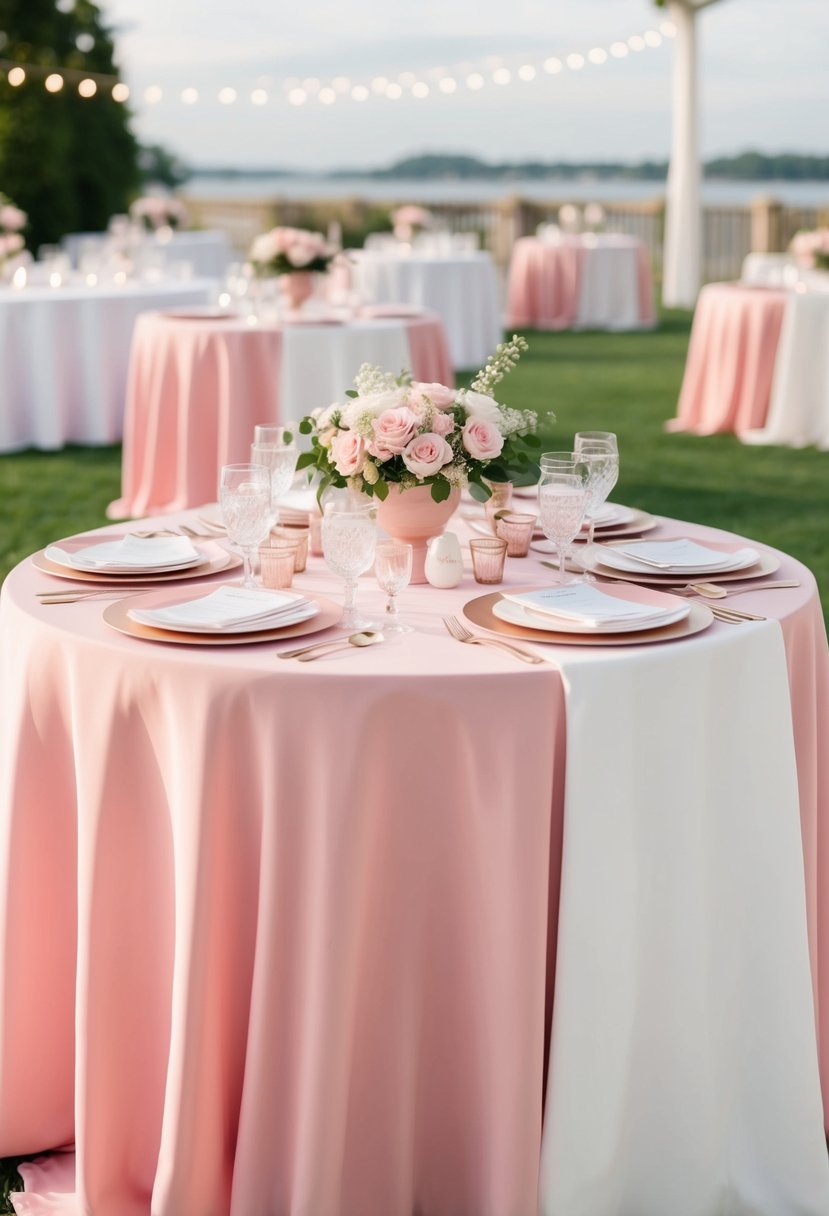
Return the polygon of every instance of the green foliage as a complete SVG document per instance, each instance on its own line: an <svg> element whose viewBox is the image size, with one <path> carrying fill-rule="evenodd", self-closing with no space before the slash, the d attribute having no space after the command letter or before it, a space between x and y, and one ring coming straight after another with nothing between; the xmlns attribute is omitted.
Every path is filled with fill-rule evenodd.
<svg viewBox="0 0 829 1216"><path fill-rule="evenodd" d="M186 182L192 174L189 167L172 152L160 145L148 145L141 148L138 160L142 186L147 187L162 186L172 191Z"/></svg>
<svg viewBox="0 0 829 1216"><path fill-rule="evenodd" d="M127 107L112 100L109 89L101 88L95 98L83 100L69 81L58 94L46 93L42 73L31 69L24 85L14 88L0 80L0 188L28 213L27 243L34 251L42 243L58 241L66 232L104 229L111 215L125 210L139 183L136 141L129 128ZM70 13L59 12L54 0L0 0L0 28L8 35L4 53L9 59L51 70L70 69L115 74L113 41L93 0L78 0ZM95 39L90 51L80 51L75 42L81 33Z"/></svg>

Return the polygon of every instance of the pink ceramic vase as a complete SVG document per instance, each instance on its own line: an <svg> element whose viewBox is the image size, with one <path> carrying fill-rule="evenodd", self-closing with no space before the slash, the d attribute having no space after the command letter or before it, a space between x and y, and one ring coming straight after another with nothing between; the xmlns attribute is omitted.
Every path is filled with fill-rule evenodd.
<svg viewBox="0 0 829 1216"><path fill-rule="evenodd" d="M312 273L307 271L300 271L282 275L280 285L283 293L288 302L290 308L295 311L299 310L304 302L313 295L314 285Z"/></svg>
<svg viewBox="0 0 829 1216"><path fill-rule="evenodd" d="M402 490L398 485L391 484L386 500L378 503L377 524L394 539L413 545L413 555L411 584L422 584L427 582L424 569L428 540L444 531L447 522L458 506L460 491L456 488L452 489L449 498L438 504L432 499L430 486L419 486Z"/></svg>

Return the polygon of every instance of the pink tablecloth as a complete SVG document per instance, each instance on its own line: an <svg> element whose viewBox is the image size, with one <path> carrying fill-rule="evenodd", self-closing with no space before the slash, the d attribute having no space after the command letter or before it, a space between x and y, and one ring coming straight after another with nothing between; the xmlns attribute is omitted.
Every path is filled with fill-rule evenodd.
<svg viewBox="0 0 829 1216"><path fill-rule="evenodd" d="M652 285L648 258L640 241L620 236L588 236L564 236L555 242L532 237L520 238L514 245L510 264L508 284L508 325L552 330L578 328L630 329L652 325L654 321Z"/></svg>
<svg viewBox="0 0 829 1216"><path fill-rule="evenodd" d="M343 396L363 360L382 362L396 372L407 366L416 379L454 384L443 325L434 313L412 310L406 313L377 309L369 316L347 324L296 324L287 331L273 325L251 325L233 318L203 319L158 313L144 314L136 325L130 365L122 461L122 494L107 511L114 518L183 509L214 500L220 466L248 460L255 424L294 419Z"/></svg>
<svg viewBox="0 0 829 1216"><path fill-rule="evenodd" d="M565 705L583 662L631 680L677 661L711 673L704 718L672 745L704 769L705 725L740 683L716 686L721 661L735 673L776 625L714 627L688 642L590 654L554 648L554 665L529 668L496 651L453 643L440 622L478 591L468 574L456 592L414 587L401 595L401 608L418 630L400 643L304 665L278 662L274 645L209 649L149 645L108 630L98 602L46 608L34 596L49 580L25 561L8 577L0 597L0 833L0 970L4 993L0 1042L0 1156L76 1145L76 1182L69 1157L29 1168L19 1213L103 1216L382 1216L526 1216L537 1211L545 1051L551 1007L556 1060L603 1052L611 1086L625 1080L624 1045L636 1026L621 1025L616 1045L570 1041L555 1012L575 963L595 979L596 956L574 904L580 876L567 868L568 832L563 830L565 747L591 729L590 707L577 697L565 731ZM780 622L792 691L809 929L824 1076L829 1083L829 868L827 731L829 662L814 581L804 567L785 557L779 574L801 579L800 588L733 599ZM752 1208L760 1216L803 1210L804 1180L781 1173L749 1132L753 1072L770 1069L792 1089L795 1057L817 1069L809 992L804 1021L735 1070L712 1076L720 1137L709 1201L693 1211L714 1216L723 1187L768 1180ZM667 783L647 832L652 844L632 858L643 898L663 900L669 918L685 893L710 949L736 931L729 920L706 920L710 884L738 885L738 872L705 855L706 807L694 808L693 859L682 848L663 858L658 851L677 793ZM587 1194L606 1179L624 1198L630 1145L644 1156L644 1190L657 1165L632 1112L614 1104L600 1115L617 1121L617 1165L589 1135L563 1165ZM785 996L796 988L794 958L806 957L799 828L775 822L794 843L796 880L790 900L782 851L771 882L758 875L766 916L803 919L802 940L784 944ZM737 1045L767 1017L762 1000L744 1028L744 978L738 968L725 986L693 996L693 1043L737 1015ZM662 1126L659 1167L679 1175L690 1152L685 1135L670 1137L671 1118L681 1119L700 1069L687 1077L670 1118L658 1089L672 1062L664 1057L649 1092ZM759 907L736 908L736 930L756 970L768 954L751 937ZM791 1150L784 1093L761 1117L784 1155ZM640 989L648 960L640 955L627 983L641 1023L654 1004ZM826 1169L818 1098L817 1123L791 1134ZM509 563L512 584L538 583L550 576L533 558ZM756 781L741 813L762 833L770 828ZM331 593L334 586L318 559L298 585ZM593 884L615 864L595 837L590 847ZM570 1116L545 1123L543 1137L553 1160ZM580 1009L586 1019L616 994L615 980ZM645 1211L596 1196L585 1212ZM364 579L360 597L369 611L382 611L381 593ZM666 863L695 875L686 893L669 881ZM581 826L575 777L568 772L567 807ZM564 1079L554 1068L547 1083L547 1113ZM627 949L618 920L605 949ZM670 698L655 708L664 721L685 698ZM615 826L628 820L619 800L606 808ZM668 1022L673 1055L688 1049ZM728 778L737 791L749 774L741 769ZM711 775L706 799L723 797ZM557 916L563 851L562 927ZM595 772L595 738L585 751Z"/></svg>
<svg viewBox="0 0 829 1216"><path fill-rule="evenodd" d="M676 418L667 423L667 429L705 435L726 432L741 433L764 426L769 406L777 348L787 297L786 290L733 283L715 283L703 287L697 303Z"/></svg>

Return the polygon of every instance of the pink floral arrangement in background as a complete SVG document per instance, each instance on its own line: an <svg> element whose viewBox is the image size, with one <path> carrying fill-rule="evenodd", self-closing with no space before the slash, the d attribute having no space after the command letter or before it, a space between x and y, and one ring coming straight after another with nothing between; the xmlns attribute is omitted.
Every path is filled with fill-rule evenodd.
<svg viewBox="0 0 829 1216"><path fill-rule="evenodd" d="M323 234L307 230L283 226L262 234L253 242L248 256L257 275L262 276L267 274L280 275L326 270L336 252L327 242Z"/></svg>
<svg viewBox="0 0 829 1216"><path fill-rule="evenodd" d="M323 475L319 495L330 486L347 487L384 501L393 483L405 489L428 484L435 502L447 500L454 488L473 486L482 500L491 496L484 479L503 482L527 473L533 463L529 450L538 446L536 413L500 405L491 394L496 384L514 367L527 344L524 339L514 335L510 342L502 343L468 389L454 389L438 383L413 382L405 376L397 378L365 363L360 370L348 401L315 411L300 422L300 433L311 435L311 451L301 454L297 468L314 468Z"/></svg>
<svg viewBox="0 0 829 1216"><path fill-rule="evenodd" d="M402 240L410 240L415 233L431 226L434 218L431 212L422 206L414 205L405 205L391 212L391 220L395 236Z"/></svg>
<svg viewBox="0 0 829 1216"><path fill-rule="evenodd" d="M171 197L159 195L150 195L136 199L130 207L130 215L132 219L142 224L147 231L156 231L165 227L176 229L185 227L188 221L188 212L179 200Z"/></svg>
<svg viewBox="0 0 829 1216"><path fill-rule="evenodd" d="M802 231L796 234L790 244L790 251L800 265L806 268L829 270L829 227L808 231Z"/></svg>
<svg viewBox="0 0 829 1216"><path fill-rule="evenodd" d="M22 251L25 246L25 239L21 233L27 222L27 215L4 195L0 194L0 263Z"/></svg>

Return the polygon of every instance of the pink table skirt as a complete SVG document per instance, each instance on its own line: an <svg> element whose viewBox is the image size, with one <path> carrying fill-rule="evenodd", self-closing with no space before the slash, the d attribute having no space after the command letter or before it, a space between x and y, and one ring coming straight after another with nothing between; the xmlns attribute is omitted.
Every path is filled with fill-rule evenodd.
<svg viewBox="0 0 829 1216"><path fill-rule="evenodd" d="M386 351L395 371L406 365L417 380L454 384L444 329L435 313L378 309L353 325L317 324L308 335L314 348L308 355L295 341L290 348L284 330L272 325L249 325L234 319L194 319L154 313L144 314L136 324L129 371L122 462L122 496L107 508L112 519L183 509L215 500L220 466L248 460L255 424L291 420L342 397L363 359L383 361Z"/></svg>
<svg viewBox="0 0 829 1216"><path fill-rule="evenodd" d="M700 435L732 432L738 435L764 426L769 407L777 348L787 299L786 290L731 283L715 283L703 287L697 303L676 417L667 424L668 431L687 431Z"/></svg>
<svg viewBox="0 0 829 1216"><path fill-rule="evenodd" d="M197 648L149 645L109 631L95 602L53 609L35 601L46 578L25 561L7 579L0 597L0 860L0 967L4 996L0 1049L0 1156L75 1146L77 1151L27 1168L27 1195L15 1200L19 1214L76 1216L399 1216L532 1216L538 1209L540 1145L562 1131L542 1122L545 1061L561 940L569 964L594 957L579 922L558 925L569 735L589 728L585 704L565 727L566 683L577 677L579 655L555 649L556 664L530 668L489 649L454 644L440 622L477 591L468 574L457 592L415 587L403 593L401 608L418 630L402 643L305 666L277 662L273 646ZM829 657L814 582L806 568L784 556L780 576L801 579L801 587L736 600L780 622L791 688L809 935L824 1084L829 1095L829 765L824 744L829 723ZM708 633L684 643L581 656L589 664L650 672L689 646L703 663L750 642L753 628L715 623ZM534 560L513 561L507 576L515 586L549 579ZM315 558L300 585L331 594L332 578ZM382 595L365 580L360 594L370 612L382 610ZM783 1205L754 1207L759 1216L814 1209ZM567 909L579 880L571 871L561 898ZM770 1043L767 1055L787 1058L794 1045ZM589 1136L575 1156L587 1162L596 1154ZM584 1212L641 1211L598 1203ZM637 1135L619 1111L625 1143ZM599 1151L598 1174L615 1172ZM723 534L691 527L702 540ZM702 730L680 747L701 746ZM659 818L670 818L669 788Z"/></svg>
<svg viewBox="0 0 829 1216"><path fill-rule="evenodd" d="M606 237L564 237L557 243L527 236L515 242L510 263L508 283L508 326L553 330L579 328L622 329L653 325L654 313L651 273L646 253L640 242L631 239Z"/></svg>

